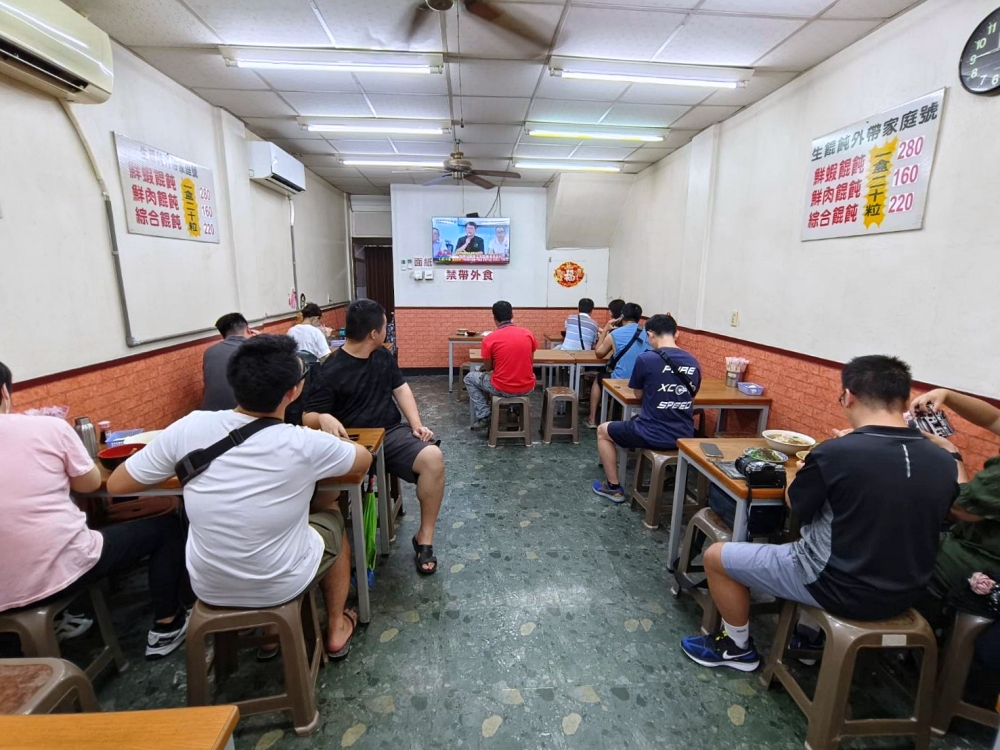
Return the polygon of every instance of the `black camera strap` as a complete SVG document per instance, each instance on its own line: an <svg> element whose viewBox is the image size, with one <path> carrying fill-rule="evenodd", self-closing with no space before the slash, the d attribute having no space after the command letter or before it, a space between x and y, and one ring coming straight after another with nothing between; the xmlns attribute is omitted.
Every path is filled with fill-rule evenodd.
<svg viewBox="0 0 1000 750"><path fill-rule="evenodd" d="M204 472L213 461L229 450L236 447L261 430L275 425L284 424L281 420L273 418L259 418L254 421L230 432L225 437L208 447L192 451L175 464L175 472L182 488L189 482Z"/></svg>
<svg viewBox="0 0 1000 750"><path fill-rule="evenodd" d="M696 395L698 390L691 379L686 373L682 372L666 352L660 349L655 349L656 352L671 369L683 383L687 388L691 395L692 401Z"/></svg>

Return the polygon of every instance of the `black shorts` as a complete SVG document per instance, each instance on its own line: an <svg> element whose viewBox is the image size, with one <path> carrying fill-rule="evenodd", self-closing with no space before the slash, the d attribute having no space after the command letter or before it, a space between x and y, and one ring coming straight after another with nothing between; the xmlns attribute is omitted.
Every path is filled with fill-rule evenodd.
<svg viewBox="0 0 1000 750"><path fill-rule="evenodd" d="M608 433L615 444L626 449L637 449L656 448L643 439L637 434L635 422L631 421L613 421L609 422L607 427Z"/></svg>
<svg viewBox="0 0 1000 750"><path fill-rule="evenodd" d="M439 444L439 441L423 442L412 434L412 428L404 422L392 427L386 428L383 446L386 468L389 473L409 483L416 483L417 477L413 470L413 465L419 453L427 447Z"/></svg>

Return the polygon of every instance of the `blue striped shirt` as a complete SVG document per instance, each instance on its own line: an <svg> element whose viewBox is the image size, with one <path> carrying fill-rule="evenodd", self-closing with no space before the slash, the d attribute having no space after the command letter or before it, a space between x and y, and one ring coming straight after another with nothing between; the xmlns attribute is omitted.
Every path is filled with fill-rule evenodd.
<svg viewBox="0 0 1000 750"><path fill-rule="evenodd" d="M564 324L565 332L564 341L560 348L564 350L589 350L593 348L599 333L599 328L596 322L586 313L578 313L568 317ZM582 345L580 338L581 332L583 337Z"/></svg>

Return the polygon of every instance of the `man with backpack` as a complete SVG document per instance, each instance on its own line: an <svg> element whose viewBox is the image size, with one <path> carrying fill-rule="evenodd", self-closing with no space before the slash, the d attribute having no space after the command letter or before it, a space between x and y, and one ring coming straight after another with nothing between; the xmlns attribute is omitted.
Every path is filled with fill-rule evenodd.
<svg viewBox="0 0 1000 750"><path fill-rule="evenodd" d="M677 322L669 313L649 317L645 327L645 336L650 348L636 356L628 387L642 391L641 412L635 420L606 422L598 427L598 451L607 476L607 482L594 481L592 488L595 493L616 503L624 503L625 495L618 476L617 447L662 450L675 450L677 439L694 437L693 400L702 380L700 365L694 356L676 346Z"/></svg>

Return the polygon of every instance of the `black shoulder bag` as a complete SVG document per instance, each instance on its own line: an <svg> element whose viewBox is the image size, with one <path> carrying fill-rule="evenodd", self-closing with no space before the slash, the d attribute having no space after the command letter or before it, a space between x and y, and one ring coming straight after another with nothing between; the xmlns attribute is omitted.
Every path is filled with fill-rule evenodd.
<svg viewBox="0 0 1000 750"><path fill-rule="evenodd" d="M214 460L229 450L241 444L251 436L268 427L284 423L280 420L273 418L259 418L252 422L230 432L226 437L206 448L192 451L175 464L175 472L182 488L189 482L204 472Z"/></svg>
<svg viewBox="0 0 1000 750"><path fill-rule="evenodd" d="M655 349L656 352L671 369L674 374L681 379L691 394L692 402L698 390L694 385L690 377L680 369L666 353L659 349Z"/></svg>
<svg viewBox="0 0 1000 750"><path fill-rule="evenodd" d="M642 334L644 330L641 326L638 326L633 336L627 344L609 360L606 370L609 373L613 373L619 362L636 342Z"/></svg>

